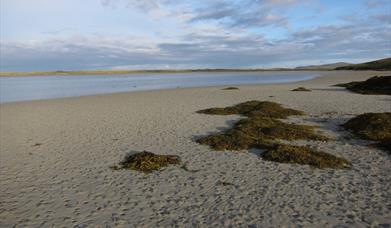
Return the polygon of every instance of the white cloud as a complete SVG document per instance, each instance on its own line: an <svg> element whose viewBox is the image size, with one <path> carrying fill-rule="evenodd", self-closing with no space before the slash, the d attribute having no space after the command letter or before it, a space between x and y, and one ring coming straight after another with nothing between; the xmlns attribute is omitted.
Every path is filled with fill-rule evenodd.
<svg viewBox="0 0 391 228"><path fill-rule="evenodd" d="M106 24L105 18L98 17L99 23L95 17L80 29L75 29L71 26L52 29L40 36L26 38L1 40L1 70L5 71L26 69L31 70L96 69L108 68L119 69L130 69L234 67L287 66L303 65L304 62L316 62L347 59L344 61L363 59L374 59L384 57L391 54L389 14L379 11L369 11L368 16L352 17L347 13L342 21L330 23L323 18L315 23L305 26L294 29L292 16L285 13L299 4L306 4L315 0L243 0L239 1L205 0L101 0L98 5L99 14L89 14L89 16L107 16L112 20ZM96 30L91 28L91 24L102 29ZM129 20L135 18L139 19L128 23L124 18ZM82 33L83 28L90 29L89 32ZM116 17L120 11L122 17ZM317 20L316 14L311 20ZM302 19L303 25L308 22Z"/></svg>

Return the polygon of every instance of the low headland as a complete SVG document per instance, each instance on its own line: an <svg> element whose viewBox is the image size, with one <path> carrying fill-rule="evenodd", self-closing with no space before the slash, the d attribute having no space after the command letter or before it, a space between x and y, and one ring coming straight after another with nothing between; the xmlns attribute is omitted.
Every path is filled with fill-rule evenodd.
<svg viewBox="0 0 391 228"><path fill-rule="evenodd" d="M117 75L121 74L125 75L130 74L153 74L158 73L163 74L184 73L207 72L217 72L215 73L222 72L259 72L290 71L306 71L307 69L298 69L283 68L263 69L237 69L233 68L231 69L181 69L175 70L171 69L145 70L91 70L69 71L65 71L61 70L55 71L44 71L22 72L0 72L0 77L11 76L45 76L68 75ZM315 69L319 71L328 70L326 69ZM314 69L308 69L309 71L313 71Z"/></svg>
<svg viewBox="0 0 391 228"><path fill-rule="evenodd" d="M216 68L212 69L208 68L202 69L164 69L142 70L74 70L70 71L66 70L46 71L15 72L8 72L0 71L0 77L11 76L47 76L54 75L52 76L65 75L113 75L124 74L122 75L132 74L165 73L169 74L176 73L208 72L257 72L290 71L321 71L344 70L366 70L387 71L391 70L391 58L386 58L378 60L359 64L341 63L328 64L320 65L302 66L294 68L242 68Z"/></svg>

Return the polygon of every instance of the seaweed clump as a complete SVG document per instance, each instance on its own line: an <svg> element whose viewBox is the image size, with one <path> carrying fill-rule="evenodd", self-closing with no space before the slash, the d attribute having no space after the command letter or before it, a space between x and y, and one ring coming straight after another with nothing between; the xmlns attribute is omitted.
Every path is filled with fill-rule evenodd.
<svg viewBox="0 0 391 228"><path fill-rule="evenodd" d="M249 118L243 119L239 121L230 129L223 133L208 136L198 139L197 142L201 144L208 145L213 149L218 150L240 150L254 148L267 149L275 145L274 140L280 139L283 140L297 140L301 139L320 140L326 141L329 138L314 132L315 127L313 126L292 124L283 122L277 119L254 115Z"/></svg>
<svg viewBox="0 0 391 228"><path fill-rule="evenodd" d="M134 154L129 154L125 156L124 160L119 163L119 166L114 166L111 168L115 170L122 169L127 169L134 170L146 173L150 173L153 171L160 170L160 169L169 165L176 165L181 163L179 156L173 155L158 155L148 151L145 151Z"/></svg>
<svg viewBox="0 0 391 228"><path fill-rule="evenodd" d="M296 110L282 107L280 104L272 102L249 101L229 107L223 108L214 108L202 110L197 113L219 115L240 114L248 117L239 121L230 129L224 132L203 137L197 140L197 142L204 145L208 145L215 150L244 150L252 148L265 149L266 151L261 156L266 160L287 163L305 164L320 168L341 168L346 167L349 163L345 159L336 157L336 156L322 152L317 152L307 147L294 146L282 144L277 140L297 140L302 139L327 141L328 138L315 132L315 126L301 125L282 122L280 119L284 119L292 115L303 115L303 112Z"/></svg>
<svg viewBox="0 0 391 228"><path fill-rule="evenodd" d="M351 119L341 126L345 127L344 128L349 130L353 132L353 134L363 139L378 141L380 141L380 143L374 145L380 148L391 152L391 112L386 112L384 113L366 113L355 117Z"/></svg>
<svg viewBox="0 0 391 228"><path fill-rule="evenodd" d="M305 92L309 92L313 91L304 87L300 87L296 88L290 91L301 91Z"/></svg>
<svg viewBox="0 0 391 228"><path fill-rule="evenodd" d="M335 156L324 152L319 152L314 150L309 147L305 146L301 146L287 145L280 144L269 150L268 150L261 155L262 158L269 161L273 161L283 163L308 165L319 168L345 168L350 166L350 163L346 159Z"/></svg>
<svg viewBox="0 0 391 228"><path fill-rule="evenodd" d="M218 115L243 115L248 117L253 116L263 117L276 118L285 118L292 115L304 115L303 112L292 109L287 108L283 108L280 104L274 102L264 101L260 101L252 100L232 106L223 108L211 108L197 111L197 113L205 114Z"/></svg>
<svg viewBox="0 0 391 228"><path fill-rule="evenodd" d="M367 113L359 115L351 119L344 124L343 123L343 127L352 131L356 135L364 139L379 141L387 140L391 140L391 112L387 112L385 113Z"/></svg>
<svg viewBox="0 0 391 228"><path fill-rule="evenodd" d="M391 156L391 140L387 141L385 141L378 143L374 144L373 146L377 147L378 148L388 152L388 154L390 154Z"/></svg>
<svg viewBox="0 0 391 228"><path fill-rule="evenodd" d="M387 95L391 95L391 76L374 76L376 77L372 77L365 81L356 81L342 84L338 84L334 86L344 87L349 90L357 93L364 94L383 95L381 94Z"/></svg>
<svg viewBox="0 0 391 228"><path fill-rule="evenodd" d="M221 89L223 90L239 90L239 88L235 87L227 87L225 88Z"/></svg>

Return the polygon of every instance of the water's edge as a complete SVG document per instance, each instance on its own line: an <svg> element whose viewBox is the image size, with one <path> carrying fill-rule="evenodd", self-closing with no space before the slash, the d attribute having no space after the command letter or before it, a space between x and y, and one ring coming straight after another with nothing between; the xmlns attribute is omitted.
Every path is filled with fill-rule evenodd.
<svg viewBox="0 0 391 228"><path fill-rule="evenodd" d="M5 77L0 77L0 104L24 101L41 100L95 95L139 91L147 91L182 88L197 88L221 86L231 86L265 84L272 84L289 83L309 80L314 78L320 76L319 72L252 72L248 73L228 72L222 73L204 73L168 74L161 74L117 75L113 75L101 76L103 75L63 76Z"/></svg>

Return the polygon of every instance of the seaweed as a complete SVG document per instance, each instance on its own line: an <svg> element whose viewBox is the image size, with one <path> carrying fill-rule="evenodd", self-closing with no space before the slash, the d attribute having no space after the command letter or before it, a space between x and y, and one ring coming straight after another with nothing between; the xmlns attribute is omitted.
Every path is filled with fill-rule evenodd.
<svg viewBox="0 0 391 228"><path fill-rule="evenodd" d="M313 91L304 87L300 87L296 88L290 91L301 91L305 92L309 92Z"/></svg>
<svg viewBox="0 0 391 228"><path fill-rule="evenodd" d="M285 123L277 119L259 116L251 116L253 117L240 120L230 129L223 133L211 135L198 139L197 142L201 144L208 145L213 149L218 150L240 150L249 149L253 147L266 149L275 143L273 142L278 139L287 140L297 140L301 139L318 140L326 141L329 138L314 132L315 127L313 126Z"/></svg>
<svg viewBox="0 0 391 228"><path fill-rule="evenodd" d="M353 134L361 138L369 140L380 141L391 140L391 112L387 112L383 113L367 113L359 115L351 119L342 125L344 128L349 130L353 132Z"/></svg>
<svg viewBox="0 0 391 228"><path fill-rule="evenodd" d="M391 155L391 141L384 141L380 142L372 145L384 151L388 152L389 155Z"/></svg>
<svg viewBox="0 0 391 228"><path fill-rule="evenodd" d="M279 104L274 102L264 101L260 101L252 100L232 106L223 108L211 108L197 111L197 113L205 114L218 115L243 115L248 117L253 116L260 116L274 118L279 118L283 119L289 116L294 115L304 115L304 113L300 111L283 107Z"/></svg>
<svg viewBox="0 0 391 228"><path fill-rule="evenodd" d="M356 136L363 139L369 140L380 141L373 145L378 148L387 151L391 154L391 112L386 112L384 113L367 113L359 115L351 119L341 126L345 127L344 128L349 130Z"/></svg>
<svg viewBox="0 0 391 228"><path fill-rule="evenodd" d="M273 148L268 150L261 154L261 156L264 160L277 162L282 163L294 164L309 165L313 167L320 168L345 168L350 167L350 162L343 158L339 157L320 151L316 151L307 146L296 146L292 145L278 144Z"/></svg>
<svg viewBox="0 0 391 228"><path fill-rule="evenodd" d="M127 154L123 160L119 164L119 166L116 165L109 168L114 170L127 169L134 170L146 173L150 173L153 171L160 170L160 169L169 165L177 165L181 163L179 156L173 155L158 155L148 151L145 151L134 154Z"/></svg>
<svg viewBox="0 0 391 228"><path fill-rule="evenodd" d="M391 95L391 76L374 76L365 81L358 81L340 84L335 85L333 86L344 87L349 90L357 93L371 95Z"/></svg>
<svg viewBox="0 0 391 228"><path fill-rule="evenodd" d="M291 115L303 115L303 112L296 110L284 108L279 104L272 102L249 101L229 107L223 108L215 108L202 110L198 112L216 115L241 114L248 117L240 120L231 128L224 132L202 137L195 141L201 144L208 145L215 150L231 150L235 151L242 150L247 150L251 148L265 149L266 151L261 156L264 160L286 163L306 164L318 168L346 168L351 164L344 159L324 152L318 152L304 146L295 146L282 144L278 140L296 140L301 139L326 141L329 138L315 132L315 126L301 125L283 122L277 118L286 118Z"/></svg>
<svg viewBox="0 0 391 228"><path fill-rule="evenodd" d="M235 87L227 87L225 88L221 89L223 90L239 90L239 88Z"/></svg>

